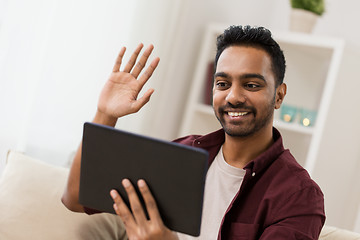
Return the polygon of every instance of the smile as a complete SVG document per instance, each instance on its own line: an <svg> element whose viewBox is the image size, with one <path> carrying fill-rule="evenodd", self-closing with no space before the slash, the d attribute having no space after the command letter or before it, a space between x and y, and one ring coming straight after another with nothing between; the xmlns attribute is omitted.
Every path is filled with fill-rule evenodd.
<svg viewBox="0 0 360 240"><path fill-rule="evenodd" d="M244 116L245 115L249 113L250 112L228 112L227 114L232 117Z"/></svg>

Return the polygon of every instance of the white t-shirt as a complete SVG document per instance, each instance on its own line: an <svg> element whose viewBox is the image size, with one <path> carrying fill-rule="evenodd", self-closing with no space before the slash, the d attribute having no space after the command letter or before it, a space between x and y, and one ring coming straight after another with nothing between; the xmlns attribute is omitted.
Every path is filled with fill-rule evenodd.
<svg viewBox="0 0 360 240"><path fill-rule="evenodd" d="M204 199L202 220L200 237L194 237L179 233L178 234L179 240L208 240L217 239L218 234L221 222L229 205L240 188L244 176L246 171L243 169L237 168L230 165L226 162L223 156L222 146L213 162L208 170L206 178L204 194Z"/></svg>

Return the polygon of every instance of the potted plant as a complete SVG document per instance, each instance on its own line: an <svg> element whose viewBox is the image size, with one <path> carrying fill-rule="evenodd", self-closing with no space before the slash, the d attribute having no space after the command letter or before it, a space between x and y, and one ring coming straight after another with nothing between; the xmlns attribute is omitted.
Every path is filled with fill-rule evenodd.
<svg viewBox="0 0 360 240"><path fill-rule="evenodd" d="M309 11L319 16L320 16L324 13L325 9L325 7L324 0L290 0L291 2L291 7L294 9L302 9L306 11Z"/></svg>
<svg viewBox="0 0 360 240"><path fill-rule="evenodd" d="M315 25L318 18L324 13L325 9L325 5L324 0L290 0L291 6L292 8L291 12L290 29L294 31L298 31L310 33Z"/></svg>

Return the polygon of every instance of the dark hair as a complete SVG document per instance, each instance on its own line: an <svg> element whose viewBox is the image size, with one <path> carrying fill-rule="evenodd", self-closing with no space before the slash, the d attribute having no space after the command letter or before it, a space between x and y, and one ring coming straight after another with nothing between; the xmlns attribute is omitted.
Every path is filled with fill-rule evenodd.
<svg viewBox="0 0 360 240"><path fill-rule="evenodd" d="M267 52L270 56L272 61L272 69L274 73L276 81L276 87L283 83L286 65L284 54L279 45L272 37L271 32L267 29L263 27L252 27L248 25L244 26L238 25L240 26L231 26L227 29L222 34L217 37L217 51L215 59L215 70L217 65L219 58L221 54L227 47L234 46L248 46L262 49Z"/></svg>

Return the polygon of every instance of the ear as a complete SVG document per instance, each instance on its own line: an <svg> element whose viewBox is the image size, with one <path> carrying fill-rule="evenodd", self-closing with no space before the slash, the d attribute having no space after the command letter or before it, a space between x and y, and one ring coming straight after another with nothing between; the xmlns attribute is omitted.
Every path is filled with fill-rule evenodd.
<svg viewBox="0 0 360 240"><path fill-rule="evenodd" d="M285 96L287 91L287 87L285 83L283 83L276 88L275 105L275 109L279 109L280 108Z"/></svg>

